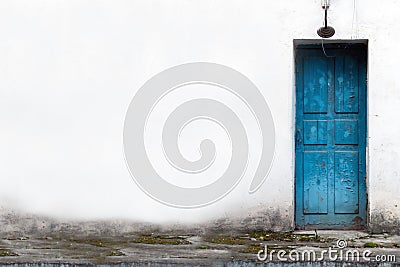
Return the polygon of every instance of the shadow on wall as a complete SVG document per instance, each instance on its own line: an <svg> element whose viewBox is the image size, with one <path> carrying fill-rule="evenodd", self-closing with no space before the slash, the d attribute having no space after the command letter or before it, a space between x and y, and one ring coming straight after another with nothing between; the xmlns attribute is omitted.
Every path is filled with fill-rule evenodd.
<svg viewBox="0 0 400 267"><path fill-rule="evenodd" d="M392 211L388 210L382 210L384 209L378 210L379 209L375 210L372 210L369 224L369 228L372 233L381 233L386 232L384 233L399 234L400 232L400 220L394 215Z"/></svg>
<svg viewBox="0 0 400 267"><path fill-rule="evenodd" d="M109 235L113 236L122 235L128 233L165 232L177 234L216 233L245 233L251 231L265 230L278 231L289 231L293 229L291 220L288 215L284 215L278 210L259 210L249 211L247 216L232 216L199 224L154 224L149 222L145 222L122 220L117 219L113 220L68 221L30 214L26 214L8 209L0 208L0 235L4 236L11 235L21 235L43 236L49 233L56 232L67 235Z"/></svg>

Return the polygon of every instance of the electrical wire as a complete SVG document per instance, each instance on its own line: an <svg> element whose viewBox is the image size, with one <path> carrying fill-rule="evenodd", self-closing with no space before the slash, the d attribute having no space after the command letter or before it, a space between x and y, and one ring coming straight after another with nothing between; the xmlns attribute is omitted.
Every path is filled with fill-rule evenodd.
<svg viewBox="0 0 400 267"><path fill-rule="evenodd" d="M351 39L355 39L354 38L358 39L359 37L358 19L358 15L357 8L358 10L357 0L353 0L353 11L352 22ZM354 29L354 25L356 25L355 27L355 31Z"/></svg>
<svg viewBox="0 0 400 267"><path fill-rule="evenodd" d="M328 58L336 57L333 55L334 56L330 55L327 55L324 47L324 40L325 39L321 38L321 44L324 55Z"/></svg>

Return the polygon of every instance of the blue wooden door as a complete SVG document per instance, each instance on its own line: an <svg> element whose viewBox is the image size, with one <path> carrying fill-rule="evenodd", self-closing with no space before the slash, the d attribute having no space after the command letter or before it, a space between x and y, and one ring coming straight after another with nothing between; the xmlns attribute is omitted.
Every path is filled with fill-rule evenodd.
<svg viewBox="0 0 400 267"><path fill-rule="evenodd" d="M296 226L300 229L362 229L366 224L366 89L366 47L360 44L354 45L325 45L325 53L320 46L301 46L296 49L296 127L295 132L296 174Z"/></svg>

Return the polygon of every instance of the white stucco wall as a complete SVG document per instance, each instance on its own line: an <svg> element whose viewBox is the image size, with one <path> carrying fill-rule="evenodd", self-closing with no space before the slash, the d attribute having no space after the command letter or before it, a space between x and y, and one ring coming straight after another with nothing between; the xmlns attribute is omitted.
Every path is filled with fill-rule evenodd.
<svg viewBox="0 0 400 267"><path fill-rule="evenodd" d="M319 0L275 1L214 0L90 1L10 1L0 2L0 167L0 205L22 211L65 218L123 218L156 222L173 222L188 223L236 216L244 218L249 217L277 216L284 229L293 226L294 176L293 134L294 112L293 39L317 39L316 31L322 24L323 14ZM134 94L152 76L172 66L198 61L219 63L235 69L250 78L262 92L271 109L276 129L276 150L274 162L266 182L255 194L247 193L259 156L257 149L257 133L250 132L250 166L240 184L227 196L218 202L199 209L178 209L158 203L141 191L133 181L125 165L122 144L122 135L125 112ZM400 2L393 0L380 1L358 0L356 16L353 20L353 0L332 0L328 21L336 28L336 39L369 39L368 102L369 152L368 195L372 220L378 226L381 215L396 225L400 219L399 138L400 122L397 118L400 101L399 82L396 64L400 56L398 47L400 27L395 10L400 12ZM214 125L200 125L206 133L214 133L220 142L220 165L216 166L215 173L224 168L229 150ZM193 159L199 156L189 137L197 132L189 129L180 146L186 156ZM252 128L255 124L249 119L246 126ZM226 96L227 105L236 103ZM225 96L216 92L216 98Z"/></svg>

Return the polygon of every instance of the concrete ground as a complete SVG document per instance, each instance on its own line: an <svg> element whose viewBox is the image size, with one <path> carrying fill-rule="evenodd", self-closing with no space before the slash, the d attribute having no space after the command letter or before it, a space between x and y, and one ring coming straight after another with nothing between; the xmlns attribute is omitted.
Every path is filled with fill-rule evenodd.
<svg viewBox="0 0 400 267"><path fill-rule="evenodd" d="M30 236L9 234L1 237L0 246L0 265L29 266L36 266L39 262L43 266L53 266L53 264L68 264L77 265L84 264L107 265L116 265L177 266L255 266L266 264L272 266L354 266L358 265L387 266L400 265L400 236L385 234L371 234L355 231L316 231L283 233L256 231L238 235L222 234L203 235L164 233L131 233L120 236L94 235L86 236L67 234L61 234L57 232ZM351 257L335 261L327 255L323 255L324 261L318 260L321 250L328 250L329 248L343 250L344 256L346 251L357 249L360 254L359 260ZM298 253L305 250L311 250L316 251L317 259L315 263L309 263L307 258L289 259L289 252L294 257ZM278 259L277 252L272 252L272 257L265 260L258 259L257 253L267 245L267 251L284 251L287 260ZM368 260L362 258L361 254L367 250L371 251ZM343 243L336 243L341 239ZM379 259L374 257L380 255Z"/></svg>
<svg viewBox="0 0 400 267"><path fill-rule="evenodd" d="M265 229L254 228L249 224L243 224L241 228L228 228L232 224L217 223L197 226L193 225L189 228L174 225L166 226L120 221L69 222L30 215L21 215L12 211L0 212L0 266L64 266L79 265L128 266L366 266L400 266L400 236L386 233L380 234L357 231L297 231L293 232L271 231L266 224Z"/></svg>

